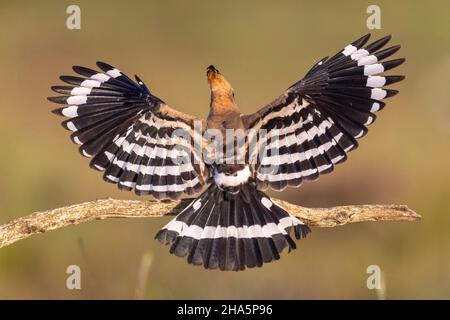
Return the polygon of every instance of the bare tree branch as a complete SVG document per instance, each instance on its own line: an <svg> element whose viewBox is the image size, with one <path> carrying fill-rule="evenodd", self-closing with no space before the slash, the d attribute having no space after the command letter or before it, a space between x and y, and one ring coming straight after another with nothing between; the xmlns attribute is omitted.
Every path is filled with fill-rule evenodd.
<svg viewBox="0 0 450 320"><path fill-rule="evenodd" d="M45 211L36 212L26 216L19 218L0 226L0 248L31 236L71 225L75 225L93 220L99 220L109 218L134 218L157 217L177 214L180 210L190 199L186 199L179 201L157 201L117 200L109 198L87 202ZM404 205L362 205L342 206L327 208L307 208L299 206L280 200L275 200L278 204L310 226L317 227L331 227L343 225L349 223L368 221L419 221L422 217Z"/></svg>

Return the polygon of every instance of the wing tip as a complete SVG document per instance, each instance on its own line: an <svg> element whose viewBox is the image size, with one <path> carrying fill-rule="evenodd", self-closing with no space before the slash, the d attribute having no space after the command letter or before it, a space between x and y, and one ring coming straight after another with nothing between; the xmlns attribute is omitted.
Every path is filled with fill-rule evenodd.
<svg viewBox="0 0 450 320"><path fill-rule="evenodd" d="M385 76L386 82L384 86L387 86L401 81L405 79L406 77L403 75L396 75L392 76Z"/></svg>
<svg viewBox="0 0 450 320"><path fill-rule="evenodd" d="M86 67L81 66L77 65L73 66L72 65L72 70L76 73L83 76L87 77L91 77L93 75L97 73L97 72L93 70Z"/></svg>
<svg viewBox="0 0 450 320"><path fill-rule="evenodd" d="M382 89L386 91L386 96L383 98L389 98L394 96L398 94L399 92L399 90L389 89Z"/></svg>
<svg viewBox="0 0 450 320"><path fill-rule="evenodd" d="M108 71L113 69L115 68L111 65L103 61L96 61L96 65L102 70L104 71Z"/></svg>
<svg viewBox="0 0 450 320"><path fill-rule="evenodd" d="M50 112L54 114L59 116L63 116L62 111L64 108L57 108L50 111Z"/></svg>
<svg viewBox="0 0 450 320"><path fill-rule="evenodd" d="M350 44L358 48L361 48L370 38L371 37L371 33L368 33L363 36L359 38Z"/></svg>
<svg viewBox="0 0 450 320"><path fill-rule="evenodd" d="M47 97L47 100L51 102L59 104L64 103L60 100L63 98L60 96L50 96L52 97ZM52 89L53 91L53 88Z"/></svg>

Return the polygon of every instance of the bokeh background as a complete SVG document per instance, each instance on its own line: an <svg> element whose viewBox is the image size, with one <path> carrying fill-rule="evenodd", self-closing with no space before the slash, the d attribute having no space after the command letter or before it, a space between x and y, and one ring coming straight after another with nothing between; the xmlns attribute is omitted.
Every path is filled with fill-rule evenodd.
<svg viewBox="0 0 450 320"><path fill-rule="evenodd" d="M71 65L94 66L95 60L105 60L132 75L137 72L154 92L175 108L201 117L207 114L209 91L205 76L205 67L214 63L234 86L239 105L247 114L264 105L301 77L317 59L336 52L351 41L368 32L366 25L368 4L377 4L381 7L382 29L373 31L374 39L393 33L393 44L402 43L402 50L395 57L405 56L408 61L394 72L408 78L395 86L401 94L391 99L355 152L331 174L275 196L301 205L319 207L350 204L383 203L406 204L423 215L422 221L413 223L393 222L363 223L331 229L314 229L310 237L299 243L299 249L262 268L236 273L203 270L169 254L168 249L153 240L154 235L170 218L106 220L62 229L27 239L0 250L0 298L99 299L158 299L228 298L233 299L305 299L450 298L450 172L448 168L450 128L450 3L446 1L345 2L293 1L2 1L0 5L0 223L37 211L110 196L123 199L135 199L134 193L118 191L115 186L102 181L101 174L88 168L88 160L81 157L60 124L61 119L49 112L56 106L46 100L61 74L71 74ZM384 272L385 289L380 292L366 288L366 267L377 264ZM73 264L79 265L82 272L82 290L66 290L66 267ZM81 6L81 30L68 30L66 9L71 3ZM139 270L150 260L146 276L138 280Z"/></svg>

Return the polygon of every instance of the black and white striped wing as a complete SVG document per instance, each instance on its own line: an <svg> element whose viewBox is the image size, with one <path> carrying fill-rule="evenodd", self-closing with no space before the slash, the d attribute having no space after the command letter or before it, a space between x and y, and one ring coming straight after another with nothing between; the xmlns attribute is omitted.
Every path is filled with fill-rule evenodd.
<svg viewBox="0 0 450 320"><path fill-rule="evenodd" d="M399 91L383 88L401 80L405 77L379 75L403 63L404 59L381 61L396 52L401 46L395 46L382 50L391 37L387 36L363 48L371 35L366 35L347 46L341 51L331 58L324 58L315 65L302 80L294 84L280 97L256 113L245 117L249 128L267 130L267 139L258 139L260 155L255 162L255 173L259 187L263 189L269 186L278 191L288 186L298 187L304 180L316 180L319 175L331 172L336 164L346 160L348 152L358 146L357 139L363 137L367 132L367 126L374 122L376 113L386 105L382 100L395 95Z"/></svg>
<svg viewBox="0 0 450 320"><path fill-rule="evenodd" d="M51 89L63 95L48 98L50 101L64 105L53 112L69 118L62 123L65 128L73 132L71 138L73 142L80 145L79 150L82 155L92 158L89 166L104 173L103 178L109 182L116 183L120 189L130 190L134 189L137 195L150 194L157 198L179 198L182 193L193 194L201 190L209 173L201 159L201 148L195 147L198 142L194 142L194 122L196 118L178 112L170 108L160 99L152 95L143 82L136 76L137 84L117 69L105 63L97 62L101 72L78 66L73 67L74 71L83 77L63 76L59 78L71 86L55 86Z"/></svg>

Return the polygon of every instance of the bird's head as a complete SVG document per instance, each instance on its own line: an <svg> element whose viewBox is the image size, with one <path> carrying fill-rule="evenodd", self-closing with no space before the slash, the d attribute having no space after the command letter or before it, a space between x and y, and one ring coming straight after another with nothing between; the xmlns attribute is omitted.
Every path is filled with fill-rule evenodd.
<svg viewBox="0 0 450 320"><path fill-rule="evenodd" d="M214 66L210 65L207 69L207 76L208 82L210 86L212 94L215 96L220 96L223 98L227 98L234 101L234 91L230 84L223 76Z"/></svg>

